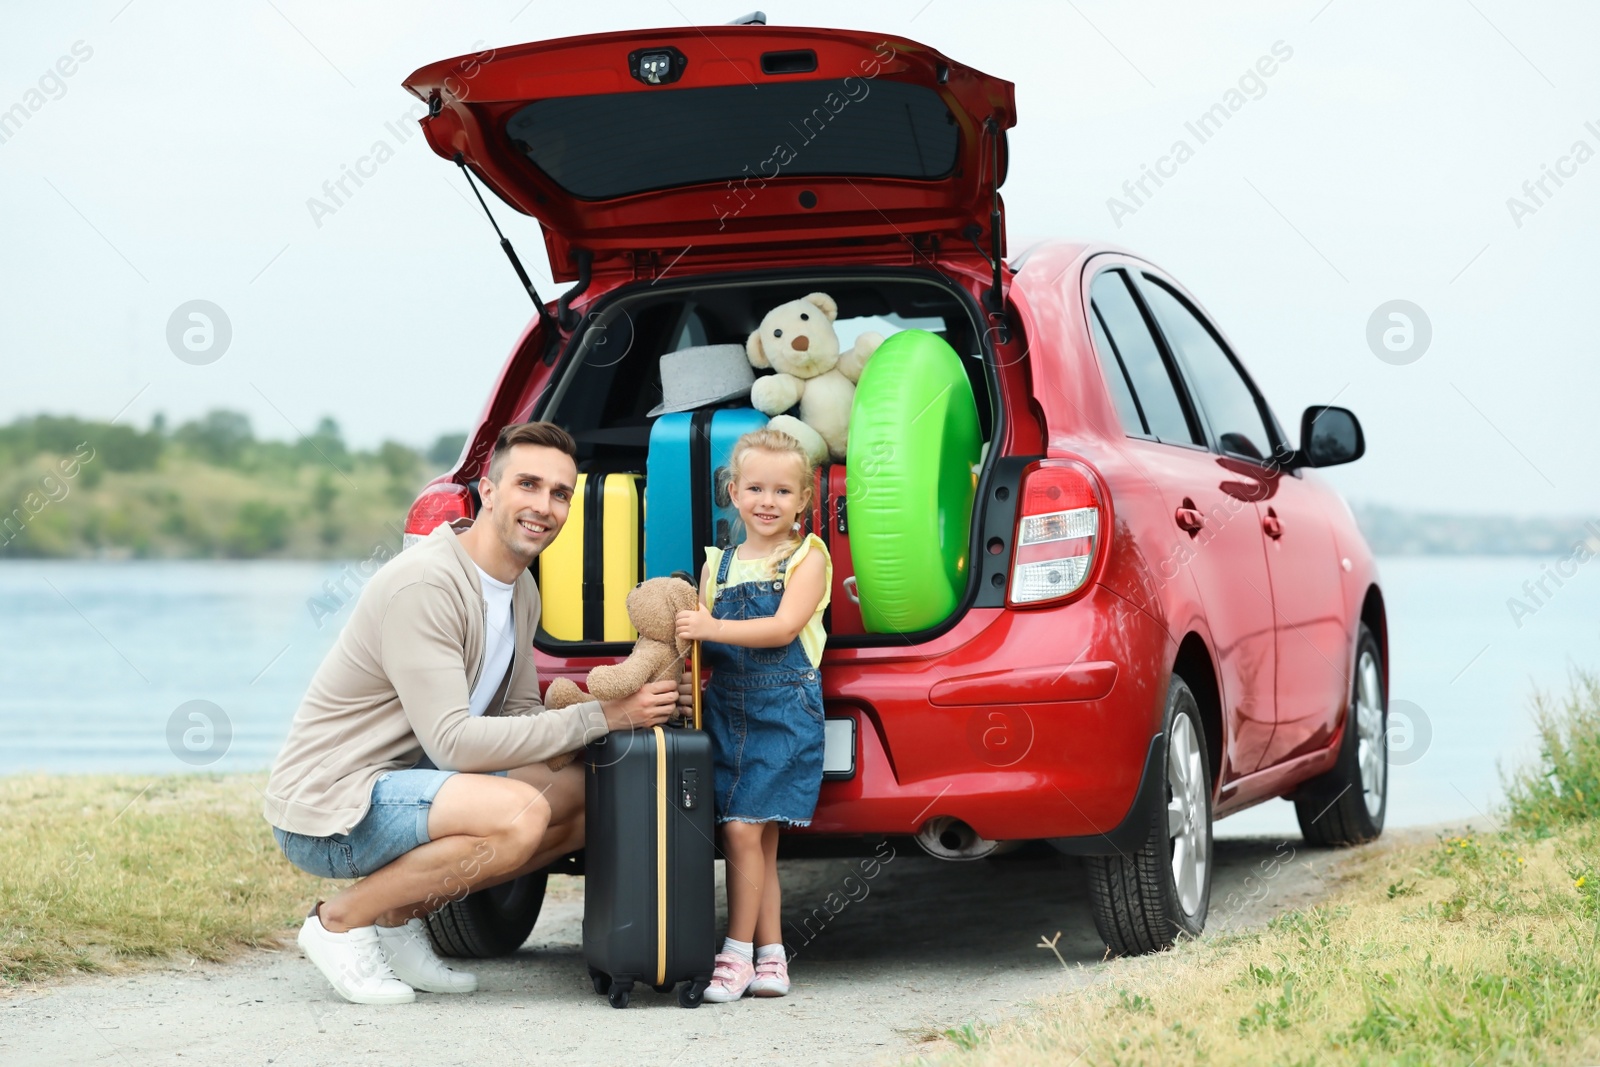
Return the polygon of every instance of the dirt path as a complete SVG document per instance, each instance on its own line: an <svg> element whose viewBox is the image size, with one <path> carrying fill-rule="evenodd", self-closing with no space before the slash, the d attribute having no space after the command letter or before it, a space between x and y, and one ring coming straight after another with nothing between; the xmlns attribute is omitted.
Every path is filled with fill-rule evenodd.
<svg viewBox="0 0 1600 1067"><path fill-rule="evenodd" d="M382 1009L349 1005L338 999L295 948L251 954L229 965L174 967L131 975L78 980L0 999L0 1064L214 1065L469 1064L649 1065L854 1063L890 1060L913 1054L932 1035L974 1020L995 1020L1028 1000L1113 975L1093 927L1080 862L1034 852L977 863L949 864L901 851L866 880L854 860L804 860L784 864L786 915L838 913L807 932L790 929L796 991L788 998L682 1010L673 998L638 988L631 1008L618 1012L591 991L580 951L581 881L554 888L529 943L513 958L477 963L481 992L464 998L422 994L414 1005ZM1322 897L1351 853L1309 849L1300 843L1257 838L1217 841L1210 931L1248 928Z"/></svg>

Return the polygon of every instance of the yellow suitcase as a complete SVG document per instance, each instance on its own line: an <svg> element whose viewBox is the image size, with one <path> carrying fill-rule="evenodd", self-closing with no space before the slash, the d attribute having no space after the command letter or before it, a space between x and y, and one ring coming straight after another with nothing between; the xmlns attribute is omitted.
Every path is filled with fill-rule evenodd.
<svg viewBox="0 0 1600 1067"><path fill-rule="evenodd" d="M539 580L542 602L542 628L554 639L569 641L633 642L638 637L626 614L625 598L641 579L643 535L641 476L635 473L579 474L566 526L539 558Z"/></svg>

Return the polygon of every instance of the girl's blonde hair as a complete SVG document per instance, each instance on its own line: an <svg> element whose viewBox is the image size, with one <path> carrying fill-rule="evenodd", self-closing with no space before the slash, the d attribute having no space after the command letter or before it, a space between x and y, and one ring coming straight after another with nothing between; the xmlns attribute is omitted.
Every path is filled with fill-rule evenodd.
<svg viewBox="0 0 1600 1067"><path fill-rule="evenodd" d="M742 435L735 444L726 471L725 491L731 501L734 496L734 491L741 481L744 458L752 449L776 455L791 455L799 462L800 470L801 514L805 513L811 505L817 465L798 439L780 430L764 428ZM766 561L771 574L777 577L777 567L801 546L803 539L797 529L774 549ZM735 544L744 539L742 521L736 520L737 527Z"/></svg>

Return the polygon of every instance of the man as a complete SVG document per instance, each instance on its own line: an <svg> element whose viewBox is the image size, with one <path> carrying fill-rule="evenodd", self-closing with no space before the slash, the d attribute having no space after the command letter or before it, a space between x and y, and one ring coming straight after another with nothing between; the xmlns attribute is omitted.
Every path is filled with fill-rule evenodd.
<svg viewBox="0 0 1600 1067"><path fill-rule="evenodd" d="M576 483L575 442L559 426L535 422L503 429L480 487L479 516L464 533L443 525L388 563L366 584L347 624L313 679L269 779L263 812L289 861L318 877L360 880L312 908L297 941L345 1000L369 1004L410 1003L415 991L472 992L477 979L447 967L431 948L422 918L451 899L537 870L583 844L583 767L577 763L553 773L542 762L612 731L665 723L678 700L678 679L651 682L626 699L548 710L542 707L531 645L541 606L528 566L561 531Z"/></svg>

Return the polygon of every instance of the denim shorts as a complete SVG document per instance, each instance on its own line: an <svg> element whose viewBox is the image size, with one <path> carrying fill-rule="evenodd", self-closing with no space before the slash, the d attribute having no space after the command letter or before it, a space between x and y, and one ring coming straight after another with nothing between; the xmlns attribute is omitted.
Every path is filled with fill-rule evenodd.
<svg viewBox="0 0 1600 1067"><path fill-rule="evenodd" d="M368 876L408 852L430 841L427 821L433 800L445 781L457 772L416 768L383 773L373 785L369 811L350 832L321 837L308 836L274 827L274 834L286 858L297 867L315 876L336 879L352 879Z"/></svg>

